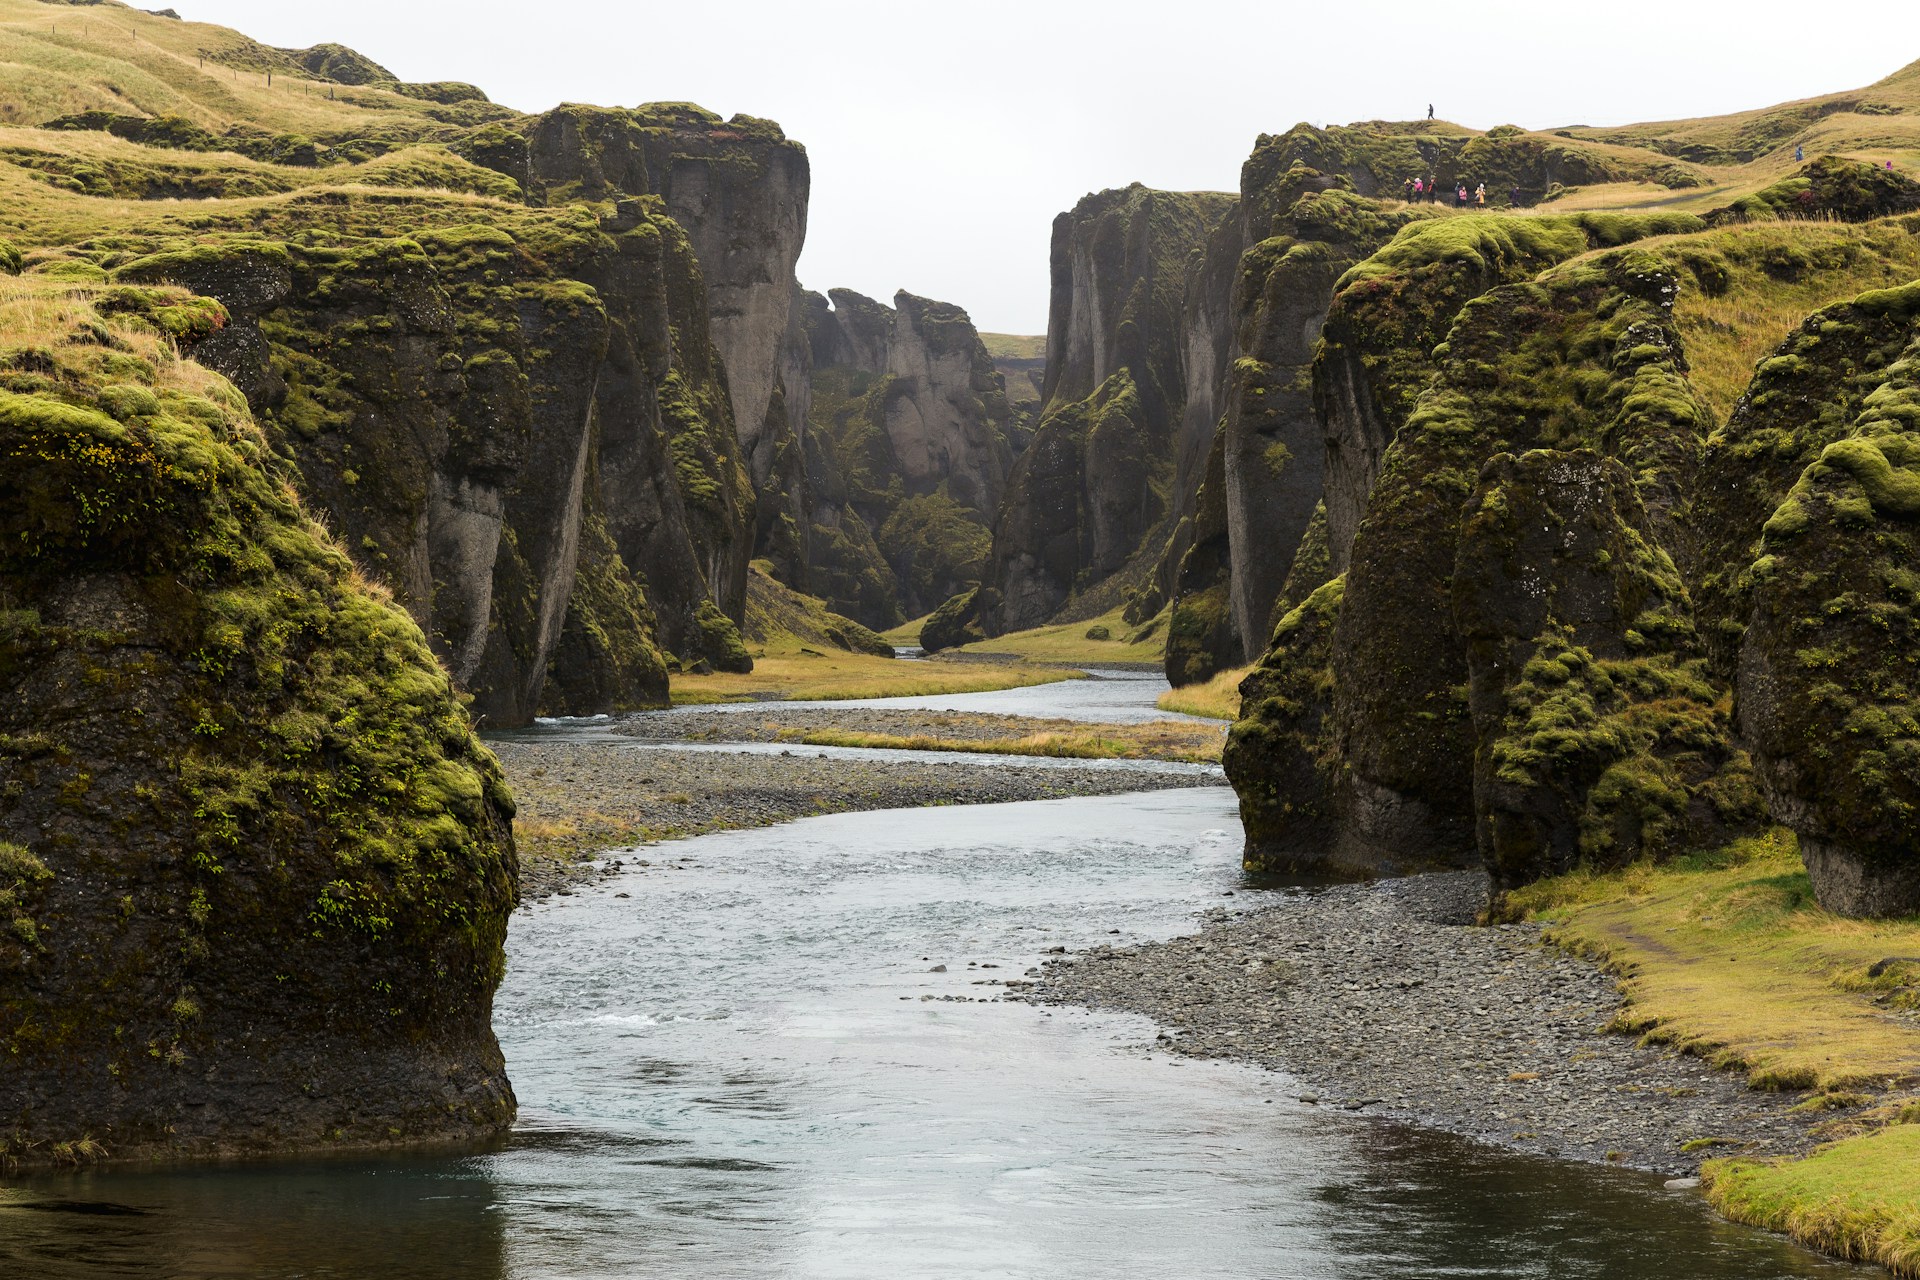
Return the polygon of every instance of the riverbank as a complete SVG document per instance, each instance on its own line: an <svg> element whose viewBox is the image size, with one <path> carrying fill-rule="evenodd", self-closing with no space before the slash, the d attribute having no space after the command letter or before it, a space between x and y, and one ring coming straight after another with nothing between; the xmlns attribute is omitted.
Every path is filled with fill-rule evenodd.
<svg viewBox="0 0 1920 1280"><path fill-rule="evenodd" d="M1130 724L984 713L865 707L835 708L788 708L770 704L764 711L679 711L670 715L644 714L624 718L612 727L615 733L643 741L747 742L1098 759L1131 759L1218 763L1227 730L1224 724L1169 719Z"/></svg>
<svg viewBox="0 0 1920 1280"><path fill-rule="evenodd" d="M536 900L635 866L665 870L676 862L669 853L652 856L645 849L616 863L595 861L604 851L732 829L758 827L836 812L1015 802L1222 784L1217 777L1195 772L1158 772L971 762L962 764L868 761L808 752L738 754L610 744L500 740L491 743L514 791L523 899Z"/></svg>
<svg viewBox="0 0 1920 1280"><path fill-rule="evenodd" d="M926 660L908 660L835 650L830 652L809 650L756 656L753 672L744 674L720 672L675 674L671 679L670 697L675 706L778 701L854 701L890 697L943 695L1001 691L1081 678L1082 672L1061 666L1024 663L1015 657L992 661L951 660L938 657Z"/></svg>
<svg viewBox="0 0 1920 1280"><path fill-rule="evenodd" d="M1804 1153L1833 1113L1799 1109L1805 1094L1760 1091L1695 1057L1610 1031L1625 1003L1613 979L1589 963L1543 943L1538 922L1479 928L1472 923L1485 901L1484 879L1476 873L1455 873L1289 893L1244 915L1215 912L1197 935L1132 949L1099 948L1050 962L1018 994L1037 1003L1083 1005L1142 1013L1168 1029L1161 1048L1180 1055L1242 1061L1285 1072L1299 1082L1302 1098L1540 1154L1689 1176L1714 1155Z"/></svg>

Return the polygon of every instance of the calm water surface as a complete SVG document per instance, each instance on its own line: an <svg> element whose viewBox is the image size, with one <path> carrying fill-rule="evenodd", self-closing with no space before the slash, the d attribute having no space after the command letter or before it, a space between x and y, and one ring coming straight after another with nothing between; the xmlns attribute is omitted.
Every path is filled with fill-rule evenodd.
<svg viewBox="0 0 1920 1280"><path fill-rule="evenodd" d="M653 867L516 915L496 1020L523 1108L519 1128L493 1149L446 1154L40 1178L0 1188L0 1276L541 1277L1387 1277L1836 1277L1874 1274L1821 1262L1772 1237L1715 1222L1698 1201L1636 1174L1518 1157L1299 1105L1283 1076L1149 1055L1153 1030L1144 1020L997 1003L990 980L1020 974L1049 949L1185 932L1198 908L1248 905L1231 792L1209 789L1029 804L846 815L656 847Z"/></svg>

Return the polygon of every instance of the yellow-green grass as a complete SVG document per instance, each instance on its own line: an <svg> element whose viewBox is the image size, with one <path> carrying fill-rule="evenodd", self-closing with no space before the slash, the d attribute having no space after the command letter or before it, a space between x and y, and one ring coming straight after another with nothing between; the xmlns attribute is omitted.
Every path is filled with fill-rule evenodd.
<svg viewBox="0 0 1920 1280"><path fill-rule="evenodd" d="M1046 335L1014 335L994 333L980 333L980 339L991 357L995 358L1018 359L1043 359L1046 354Z"/></svg>
<svg viewBox="0 0 1920 1280"><path fill-rule="evenodd" d="M838 651L821 654L774 654L756 659L752 674L672 675L669 694L675 706L751 701L828 701L995 691L1048 683L1075 677L1071 671L1014 664L904 662L889 658Z"/></svg>
<svg viewBox="0 0 1920 1280"><path fill-rule="evenodd" d="M1094 724L1042 731L1018 737L988 739L948 738L928 734L902 735L855 731L827 730L781 733L781 739L811 745L964 753L1094 759L1151 759L1201 763L1218 763L1224 742L1225 728L1179 721L1159 721L1135 725Z"/></svg>
<svg viewBox="0 0 1920 1280"><path fill-rule="evenodd" d="M880 633L883 639L897 646L904 647L914 647L920 645L920 631L933 614L929 614L909 621L895 628Z"/></svg>
<svg viewBox="0 0 1920 1280"><path fill-rule="evenodd" d="M1920 920L1869 922L1839 918L1818 907L1791 833L1780 829L1723 849L1656 867L1643 864L1605 875L1578 871L1510 894L1505 909L1550 921L1550 940L1596 958L1621 975L1627 1003L1616 1025L1743 1072L1754 1087L1840 1092L1894 1088L1920 1078L1920 1028L1901 1017L1919 1004L1912 989L1920 964L1894 963L1876 977L1868 971L1883 958L1920 957Z"/></svg>
<svg viewBox="0 0 1920 1280"><path fill-rule="evenodd" d="M1693 246L1711 252L1728 268L1726 289L1714 297L1687 278L1675 303L1675 318L1685 340L1691 380L1722 423L1751 381L1757 363L1768 356L1815 309L1872 290L1920 279L1920 238L1902 218L1867 224L1813 223L1757 223L1650 243L1655 251ZM1801 265L1797 277L1788 279L1767 266L1788 260Z"/></svg>
<svg viewBox="0 0 1920 1280"><path fill-rule="evenodd" d="M1161 710L1228 721L1238 720L1241 709L1240 683L1252 670L1252 666L1242 666L1217 672L1208 682L1170 690L1158 698L1157 705Z"/></svg>
<svg viewBox="0 0 1920 1280"><path fill-rule="evenodd" d="M1883 1266L1900 1276L1920 1276L1920 1125L1905 1123L1825 1146L1804 1159L1775 1161L1732 1158L1709 1162L1703 1169L1706 1192L1713 1206L1730 1219L1785 1234L1830 1254Z"/></svg>
<svg viewBox="0 0 1920 1280"><path fill-rule="evenodd" d="M1052 625L1007 634L961 647L951 652L966 654L1004 655L1030 662L1044 662L1096 667L1106 663L1158 663L1165 658L1165 617L1159 618L1141 628L1125 623L1118 608L1106 614L1086 621ZM1092 639L1088 633L1104 628L1109 639ZM1149 633L1143 640L1132 639L1144 631Z"/></svg>
<svg viewBox="0 0 1920 1280"><path fill-rule="evenodd" d="M38 0L0 0L0 124L36 124L55 117L96 109L134 115L184 117L216 133L240 122L294 135L351 134L370 136L386 123L430 121L430 105L386 90L326 85L299 74L281 55L226 27L156 17L127 6L51 6ZM274 67L271 84L264 68Z"/></svg>

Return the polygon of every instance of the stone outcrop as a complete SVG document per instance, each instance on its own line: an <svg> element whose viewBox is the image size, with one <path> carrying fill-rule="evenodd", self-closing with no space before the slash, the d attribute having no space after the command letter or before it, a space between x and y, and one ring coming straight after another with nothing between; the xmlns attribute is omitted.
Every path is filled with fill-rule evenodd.
<svg viewBox="0 0 1920 1280"><path fill-rule="evenodd" d="M1920 911L1920 848L1913 819L1920 801L1920 688L1912 669L1920 641L1914 613L1920 554L1920 290L1919 284L1868 294L1817 313L1767 362L1710 454L1705 488L1717 496L1709 518L1730 521L1743 514L1746 538L1720 538L1707 545L1716 588L1710 597L1734 676L1738 726L1751 750L1770 812L1795 832L1821 904L1842 915L1905 916Z"/></svg>
<svg viewBox="0 0 1920 1280"><path fill-rule="evenodd" d="M995 524L989 580L994 610L974 620L985 635L1034 626L1057 614L1076 594L1093 590L1131 565L1143 580L1153 573L1177 518L1175 488L1182 418L1187 401L1183 312L1190 257L1233 207L1227 194L1159 192L1137 185L1088 196L1054 222L1044 418L1010 478Z"/></svg>
<svg viewBox="0 0 1920 1280"><path fill-rule="evenodd" d="M226 302L234 322L199 354L245 390L280 451L297 462L303 491L368 568L394 587L490 723L521 723L543 710L582 714L661 702L666 668L653 636L681 658L736 669L750 664L731 618L743 609L753 498L741 465L720 363L704 332L705 300L690 244L656 201L627 200L604 222L579 209L517 212L420 202L410 235L358 234L351 201L289 210L281 236L175 246L160 239L116 269L120 280L179 283ZM325 240L306 243L302 231L318 222L331 230Z"/></svg>
<svg viewBox="0 0 1920 1280"><path fill-rule="evenodd" d="M218 305L165 288L55 288L21 281L0 290L41 289L35 307L6 310L53 326L0 335L0 552L0 1038L0 1165L381 1145L475 1137L506 1128L516 1109L489 1021L517 875L506 787L419 629L303 509L237 391L194 365L177 362L161 336L189 347L224 331Z"/></svg>
<svg viewBox="0 0 1920 1280"><path fill-rule="evenodd" d="M1822 905L1849 915L1920 911L1920 854L1908 834L1920 787L1920 721L1909 685L1911 567L1920 447L1909 440L1920 395L1920 286L1877 291L1816 313L1758 368L1741 396L1710 308L1675 317L1681 290L1760 301L1775 287L1881 278L1910 251L1911 227L1896 219L1784 241L1754 211L1706 217L1456 217L1409 227L1339 280L1312 380L1329 452L1323 569L1302 552L1281 592L1290 607L1243 692L1245 710L1225 757L1243 804L1249 867L1362 875L1436 865L1484 865L1502 891L1579 866L1602 868L1721 846L1773 819L1795 831ZM1694 378L1707 376L1732 416L1721 428ZM1814 173L1794 190L1838 191L1840 178ZM1302 596L1316 573L1343 570L1337 586ZM1682 332L1699 344L1708 374L1692 371Z"/></svg>
<svg viewBox="0 0 1920 1280"><path fill-rule="evenodd" d="M1435 378L1389 446L1355 539L1325 667L1315 737L1316 787L1289 790L1285 804L1335 826L1325 857L1335 869L1489 863L1503 886L1524 882L1576 858L1668 847L1707 824L1700 810L1739 812L1739 760L1726 741L1670 548L1683 543L1681 487L1697 468L1707 415L1689 386L1670 307L1678 283L1661 260L1627 249L1547 275L1533 285L1495 287L1460 310L1437 356ZM1259 793L1242 792L1250 830L1289 858L1303 845L1286 810ZM1248 714L1301 742L1300 714L1259 703ZM1237 782L1255 772L1246 753L1228 763ZM1674 763L1672 742L1684 740L1700 759ZM1277 856L1250 839L1249 859L1261 863ZM1629 783L1643 788L1626 801L1616 793ZM1631 822L1614 808L1639 803Z"/></svg>
<svg viewBox="0 0 1920 1280"><path fill-rule="evenodd" d="M1590 450L1539 450L1489 459L1465 508L1451 590L1455 621L1467 655L1469 712L1474 738L1473 790L1478 850L1497 893L1581 866L1604 870L1720 844L1758 824L1759 811L1745 754L1733 747L1729 719L1707 674L1687 590L1624 464Z"/></svg>
<svg viewBox="0 0 1920 1280"><path fill-rule="evenodd" d="M807 309L813 376L813 417L808 448L808 481L813 498L808 581L834 607L872 626L888 627L924 613L983 578L991 515L999 505L1014 458L1009 435L1013 420L1001 377L964 309L901 291L889 307L850 290L834 289L828 300L809 294Z"/></svg>

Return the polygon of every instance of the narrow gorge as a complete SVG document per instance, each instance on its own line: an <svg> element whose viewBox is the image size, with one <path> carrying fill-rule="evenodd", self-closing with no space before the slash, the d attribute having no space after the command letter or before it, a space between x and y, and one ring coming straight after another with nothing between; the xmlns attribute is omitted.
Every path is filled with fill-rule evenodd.
<svg viewBox="0 0 1920 1280"><path fill-rule="evenodd" d="M833 185L926 163L912 112L801 140L767 117L676 102L518 110L463 81L412 81L343 43L288 47L122 0L0 0L0 1271L25 1275L584 1274L1229 1274L1826 1276L1920 1272L1920 246L1920 61L1859 90L1694 120L1540 129L1442 120L1183 122L1252 137L1232 191L1108 185L1029 227L1030 264L907 228L951 210L864 209L876 263L912 247L931 295L817 286L881 271L807 248L849 212ZM645 96L699 83L812 123L838 88L742 90L664 36L624 70ZM959 167L942 190L973 219L1004 218ZM1024 270L1037 313L1016 333L997 282ZM996 139L1006 171L1037 141Z"/></svg>

